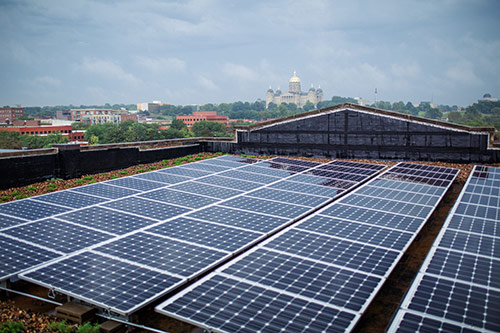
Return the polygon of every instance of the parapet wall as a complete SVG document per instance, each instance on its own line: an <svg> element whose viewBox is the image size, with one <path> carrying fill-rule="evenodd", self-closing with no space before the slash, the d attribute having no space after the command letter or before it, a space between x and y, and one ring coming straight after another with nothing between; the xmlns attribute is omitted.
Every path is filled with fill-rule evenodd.
<svg viewBox="0 0 500 333"><path fill-rule="evenodd" d="M202 144L188 144L174 147L143 149L137 146L133 147L111 148L97 146L92 149L83 150L77 145L60 145L58 149L31 151L27 154L23 151L16 154L4 154L0 158L0 188L7 188L15 186L20 186L52 178L74 178L82 175L109 171L144 163L151 163L165 159L169 159L202 152Z"/></svg>

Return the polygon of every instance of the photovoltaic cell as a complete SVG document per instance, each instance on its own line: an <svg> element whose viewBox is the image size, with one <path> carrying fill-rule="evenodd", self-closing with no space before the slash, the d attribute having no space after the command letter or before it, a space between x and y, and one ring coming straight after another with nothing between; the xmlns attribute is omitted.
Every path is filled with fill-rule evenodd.
<svg viewBox="0 0 500 333"><path fill-rule="evenodd" d="M251 212L216 206L212 206L186 215L186 217L201 220L210 221L229 226L232 226L262 233L267 233L284 224L287 220L283 218L269 216Z"/></svg>
<svg viewBox="0 0 500 333"><path fill-rule="evenodd" d="M97 204L108 201L108 199L82 194L66 190L67 191L61 191L44 195L38 196L33 197L32 199L37 201L51 203L72 208L81 208Z"/></svg>
<svg viewBox="0 0 500 333"><path fill-rule="evenodd" d="M336 196L345 191L344 190L331 187L312 185L301 183L294 182L290 181L281 181L270 185L269 188L274 188L291 191L293 192L302 193L321 196L331 198Z"/></svg>
<svg viewBox="0 0 500 333"><path fill-rule="evenodd" d="M207 197L184 192L167 189L160 189L158 190L139 195L138 197L142 197L167 203L175 204L182 207L197 209L214 203L219 201L219 199L211 198Z"/></svg>
<svg viewBox="0 0 500 333"><path fill-rule="evenodd" d="M153 181L145 180L139 178L131 177L125 177L105 182L107 185L111 185L123 187L135 190L142 191L146 191L166 186L164 185L166 184Z"/></svg>
<svg viewBox="0 0 500 333"><path fill-rule="evenodd" d="M243 191L249 191L257 188L262 186L262 184L258 183L241 180L225 177L214 175L213 176L205 177L201 179L197 179L197 182L225 187L231 189Z"/></svg>
<svg viewBox="0 0 500 333"><path fill-rule="evenodd" d="M160 172L158 171L154 171L156 172L150 172L144 173L134 176L136 178L150 180L163 183L166 184L174 184L186 181L192 178L178 175L174 175Z"/></svg>
<svg viewBox="0 0 500 333"><path fill-rule="evenodd" d="M73 252L115 237L107 234L68 223L52 219L49 219L19 226L3 232L15 238L20 239L52 249L60 252L67 253Z"/></svg>
<svg viewBox="0 0 500 333"><path fill-rule="evenodd" d="M178 218L147 229L147 232L172 238L199 244L213 248L231 252L236 250L251 243L263 235L262 233L254 232L247 230L231 227L185 218Z"/></svg>
<svg viewBox="0 0 500 333"><path fill-rule="evenodd" d="M421 268L419 274L409 290L389 329L390 332L407 332L413 329L428 330L439 329L456 332L500 331L500 279L500 252L497 208L490 204L497 205L499 197L497 178L500 168L475 166L460 196L451 211Z"/></svg>
<svg viewBox="0 0 500 333"><path fill-rule="evenodd" d="M325 217L320 215L318 215L309 219L296 228L329 235L349 240L371 244L397 250L402 250L412 236L412 233L389 229L385 229L375 226Z"/></svg>
<svg viewBox="0 0 500 333"><path fill-rule="evenodd" d="M380 248L369 245L357 243L351 241L334 238L299 230L292 229L276 238L267 244L266 248L280 251L322 262L328 263L369 273L383 276L388 270L397 256L398 252Z"/></svg>
<svg viewBox="0 0 500 333"><path fill-rule="evenodd" d="M350 331L395 265L439 202L458 172L438 169L441 174L454 175L447 181L425 168L419 168L431 180L435 175L440 181L439 185L431 184L426 180L423 186L430 187L441 186L443 190L433 197L426 193L415 193L410 197L412 202L401 202L399 198L376 197L376 190L369 195L349 194L342 199L343 203L336 202L283 230L236 259L231 261L157 307L158 312L188 321L210 330L229 332L272 331ZM244 209L248 207L272 214L261 201L250 201L246 198L254 194L249 194L221 203ZM377 184L379 188L389 184L399 184L405 176L403 170L399 170L399 179ZM315 316L328 314L329 319L342 315L342 320L338 322L324 321ZM270 196L268 188L254 191L256 196ZM273 296L273 292L286 297L286 303L280 304ZM322 176L337 175L340 171L331 172L325 171ZM300 184L296 175L287 182ZM305 318L298 316L304 310L310 314ZM302 304L298 307L287 308L287 304ZM279 206L275 205L274 214L280 214ZM407 181L406 186L422 184ZM413 176L415 171L409 167L408 174ZM250 304L257 300L257 304L254 309ZM268 309L279 308L279 313ZM421 217L408 216L409 212ZM373 173L381 170L374 168Z"/></svg>
<svg viewBox="0 0 500 333"><path fill-rule="evenodd" d="M293 297L283 293L267 289L245 282L222 276L216 276L206 283L198 286L186 294L186 298L192 299L192 303L188 304L181 299L166 306L163 311L176 314L180 318L208 327L218 327L221 331L232 332L241 332L250 333L259 331L269 333L282 331L289 332L319 332L333 330L346 330L355 316L350 313L334 309L303 299ZM225 305L231 300L236 300L229 306Z"/></svg>
<svg viewBox="0 0 500 333"><path fill-rule="evenodd" d="M91 252L84 252L63 259L52 264L33 271L29 271L21 275L24 279L38 283L65 294L78 296L80 299L87 300L104 308L109 308L126 315L157 296L177 284L181 279L177 277L138 265L125 262Z"/></svg>
<svg viewBox="0 0 500 333"><path fill-rule="evenodd" d="M290 292L305 297L357 311L360 309L368 295L372 292L379 282L380 278L339 268L311 260L299 258L285 254L275 253L266 249L259 249L236 263L223 270L222 273L281 290L285 292ZM360 284L364 287L359 288Z"/></svg>
<svg viewBox="0 0 500 333"><path fill-rule="evenodd" d="M234 189L225 188L213 185L210 185L194 181L190 181L185 183L172 186L171 188L177 190L189 193L202 195L214 198L222 199L226 199L243 193L243 191L234 190Z"/></svg>
<svg viewBox="0 0 500 333"><path fill-rule="evenodd" d="M255 191L256 195L276 197L261 198L244 194L272 183L286 182L291 174L305 171L322 164L289 159L269 160L259 164L257 160L231 156L223 156L216 159L152 172L70 190L71 196L83 195L108 201L60 214L45 225L32 222L32 229L26 227L28 223L10 229L13 236L52 246L59 238L63 239L58 249L69 254L65 257L24 273L15 272L20 277L117 313L127 315L171 290L246 249L269 234L278 230L339 193L335 188L311 185L303 192L312 190L315 195L301 194L300 186L295 193L274 189L263 192ZM265 329L273 331L293 309L292 322L283 326L294 330L308 320L307 328L313 331L322 327L330 328L332 324L350 326L354 308L362 306L361 299L370 293L370 281L381 279L371 273L344 268L310 258L297 256L290 253L281 255L279 250L267 248L264 252L279 254L296 273L304 271L307 276L319 270L332 281L347 279L338 285L337 294L346 296L351 289L356 296L349 299L331 298L331 304L345 304L345 309L335 309L319 301L323 296L313 284L299 296L288 290L278 294L280 300L289 299L288 305L275 308L280 317L262 324ZM90 235L101 234L107 237L90 239L86 231L91 231ZM317 286L329 284L319 278L314 281ZM376 269L373 263L365 262L362 267ZM86 276L85 284L72 276ZM249 321L246 330L254 327L255 321ZM297 287L303 283L299 278L293 286ZM264 294L277 291L264 288ZM43 239L40 231L47 233L47 239ZM266 270L260 270L254 275L264 274ZM366 248L359 251L360 260ZM361 286L356 286L356 281L364 281ZM288 182L308 187L304 183ZM341 179L327 178L340 183ZM306 267L313 262L312 270ZM324 170L329 176L332 170ZM347 250L356 250L350 245ZM228 327L235 324L228 321ZM355 173L345 173L350 177Z"/></svg>
<svg viewBox="0 0 500 333"><path fill-rule="evenodd" d="M228 252L224 252L166 238L140 232L119 239L96 248L95 251L149 267L153 269L158 269L176 275L188 277L199 271L209 267L219 260L226 256Z"/></svg>
<svg viewBox="0 0 500 333"><path fill-rule="evenodd" d="M160 170L158 172L175 175L184 176L188 177L195 178L206 176L207 176L213 173L214 172L209 172L205 170L204 171L200 170L190 169L192 168L178 167L171 167L173 168L168 168Z"/></svg>
<svg viewBox="0 0 500 333"><path fill-rule="evenodd" d="M158 221L124 213L115 211L109 209L98 207L91 207L58 216L60 219L64 220L101 230L118 235L125 234L158 222Z"/></svg>
<svg viewBox="0 0 500 333"><path fill-rule="evenodd" d="M22 242L0 235L0 248L2 249L0 252L0 280L6 279L22 270L33 267L61 256L61 254L44 249L37 246Z"/></svg>
<svg viewBox="0 0 500 333"><path fill-rule="evenodd" d="M0 213L12 216L21 218L32 221L50 216L59 214L70 210L70 208L66 208L58 206L40 202L30 199L21 200L10 202L0 205Z"/></svg>
<svg viewBox="0 0 500 333"><path fill-rule="evenodd" d="M329 199L328 198L319 196L288 192L289 191L277 190L268 188L264 188L256 191L251 192L248 196L278 201L285 203L297 204L310 207L315 207L320 205Z"/></svg>
<svg viewBox="0 0 500 333"><path fill-rule="evenodd" d="M184 165L183 168L187 168L200 170L215 173L225 171L231 169L230 167L219 166L215 165L200 163L191 163Z"/></svg>
<svg viewBox="0 0 500 333"><path fill-rule="evenodd" d="M86 194L88 194L103 198L116 199L128 196L135 194L140 193L140 191L130 189L116 186L109 185L102 183L95 184L74 188L68 191L74 191Z"/></svg>
<svg viewBox="0 0 500 333"><path fill-rule="evenodd" d="M276 181L280 179L281 178L271 176L253 173L249 172L239 171L239 169L237 170L232 170L224 172L219 174L221 176L232 178L249 181L255 182L263 184L268 184Z"/></svg>
<svg viewBox="0 0 500 333"><path fill-rule="evenodd" d="M104 204L104 206L120 211L132 213L153 219L164 220L190 211L190 209L149 200L136 197L130 197Z"/></svg>
<svg viewBox="0 0 500 333"><path fill-rule="evenodd" d="M27 221L23 220L9 216L3 215L0 214L0 229L2 229L14 226L19 224L26 223L26 222Z"/></svg>
<svg viewBox="0 0 500 333"><path fill-rule="evenodd" d="M263 163L259 163L255 164L249 165L239 169L237 170L244 172L250 172L258 174L262 174L275 177L283 178L288 177L296 173L294 172L276 168L265 168L266 164L260 165Z"/></svg>
<svg viewBox="0 0 500 333"><path fill-rule="evenodd" d="M288 218L294 218L299 216L305 213L311 209L307 207L289 204L244 196L240 196L221 203L221 205L228 207L241 209L259 213Z"/></svg>

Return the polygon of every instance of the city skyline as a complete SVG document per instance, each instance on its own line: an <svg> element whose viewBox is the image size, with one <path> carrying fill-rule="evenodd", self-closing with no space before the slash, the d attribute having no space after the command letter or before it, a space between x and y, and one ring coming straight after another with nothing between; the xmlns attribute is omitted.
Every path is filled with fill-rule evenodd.
<svg viewBox="0 0 500 333"><path fill-rule="evenodd" d="M469 106L488 92L494 97L500 96L500 44L498 15L500 3L492 0L469 1L457 0L396 2L338 1L276 1L271 4L261 1L238 3L204 0L183 2L150 0L138 3L131 1L110 2L98 1L46 1L42 2L29 1L4 1L0 3L0 16L5 24L0 34L5 49L0 56L0 69L3 75L0 93L0 105L97 105L121 103L130 104L156 100L178 105L264 100L268 86L285 89L292 72L296 70L304 89L321 84L326 101L333 96L360 97L373 101L375 88L378 92L377 100L413 102L432 101L437 104Z"/></svg>

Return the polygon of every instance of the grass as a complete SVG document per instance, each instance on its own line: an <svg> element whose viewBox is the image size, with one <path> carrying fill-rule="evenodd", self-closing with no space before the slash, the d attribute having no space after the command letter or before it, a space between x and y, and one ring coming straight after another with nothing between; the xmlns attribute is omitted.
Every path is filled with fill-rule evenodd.
<svg viewBox="0 0 500 333"><path fill-rule="evenodd" d="M82 178L85 180L93 180L94 178L95 177L88 175L90 176L86 176Z"/></svg>
<svg viewBox="0 0 500 333"><path fill-rule="evenodd" d="M128 174L128 170L121 170L119 173L123 175L124 175Z"/></svg>
<svg viewBox="0 0 500 333"><path fill-rule="evenodd" d="M24 330L24 326L22 323L11 321L7 321L1 325L0 328L0 333L16 333L21 332Z"/></svg>
<svg viewBox="0 0 500 333"><path fill-rule="evenodd" d="M27 191L36 191L37 189L37 187L35 186L28 186L24 189Z"/></svg>
<svg viewBox="0 0 500 333"><path fill-rule="evenodd" d="M79 180L75 180L74 183L77 184L83 184L87 182L83 179L77 179Z"/></svg>

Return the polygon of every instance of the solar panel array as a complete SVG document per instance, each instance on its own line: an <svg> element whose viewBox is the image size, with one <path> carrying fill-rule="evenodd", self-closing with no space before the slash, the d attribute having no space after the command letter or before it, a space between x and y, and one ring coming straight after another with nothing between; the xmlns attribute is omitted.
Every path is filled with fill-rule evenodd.
<svg viewBox="0 0 500 333"><path fill-rule="evenodd" d="M480 166L476 166L439 234L392 323L389 331L398 332L432 331L437 332L500 332L500 168Z"/></svg>
<svg viewBox="0 0 500 333"><path fill-rule="evenodd" d="M156 311L210 330L227 332L296 332L349 331L353 327L397 262L442 198L458 173L455 169L404 163L400 163L351 193L271 237L234 260L227 263L156 307ZM326 167L309 173L314 175L325 174Z"/></svg>
<svg viewBox="0 0 500 333"><path fill-rule="evenodd" d="M324 204L385 166L350 165L337 161L327 164L281 158L263 161L233 156L223 156L217 158L76 188L0 205L0 240L2 247L0 266L0 279L19 277L122 315L127 315L245 249ZM359 170L371 170L359 178Z"/></svg>

